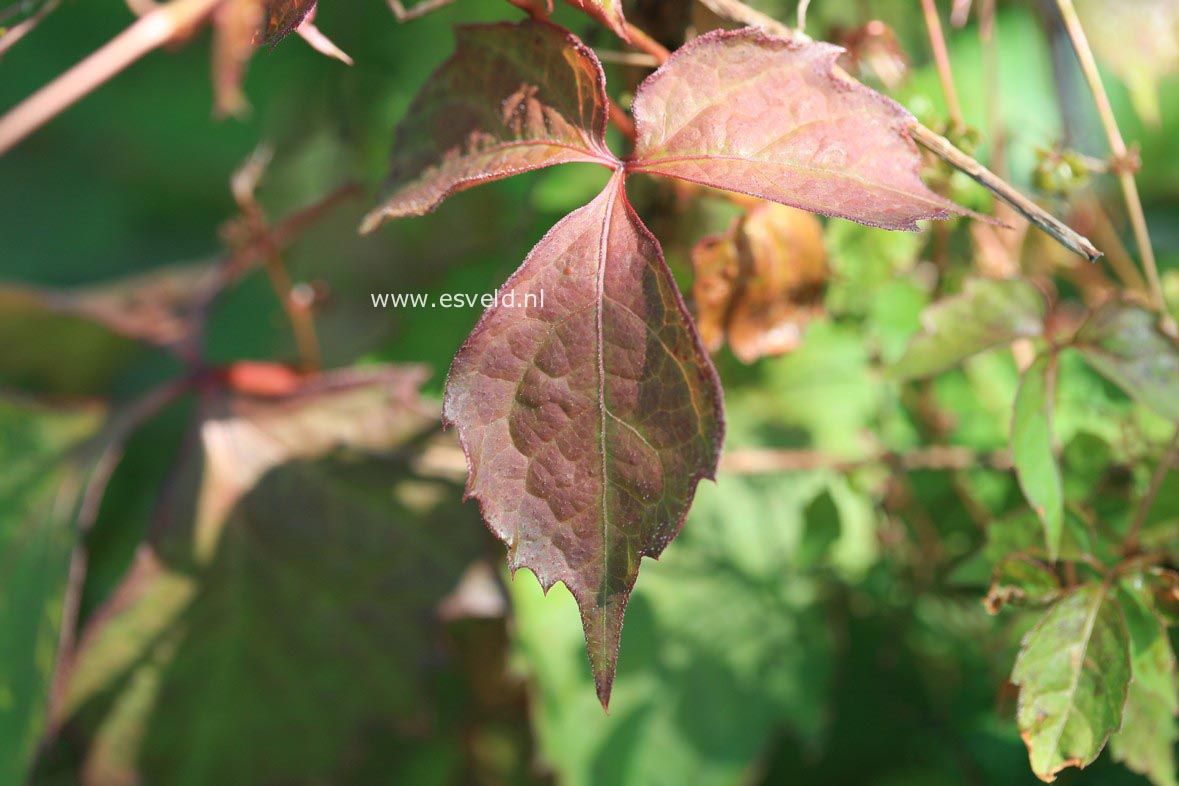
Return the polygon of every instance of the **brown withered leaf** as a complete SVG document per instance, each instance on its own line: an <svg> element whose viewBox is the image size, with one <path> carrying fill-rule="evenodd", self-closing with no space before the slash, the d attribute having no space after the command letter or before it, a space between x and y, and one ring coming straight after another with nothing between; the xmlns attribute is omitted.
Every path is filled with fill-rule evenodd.
<svg viewBox="0 0 1179 786"><path fill-rule="evenodd" d="M841 50L829 44L795 42L749 28L708 33L685 45L639 87L633 106L637 132L636 151L629 170L664 175L767 199L798 208L890 229L916 230L918 219L946 219L965 211L928 189L920 179L921 158L907 130L914 118L897 103L833 71Z"/></svg>
<svg viewBox="0 0 1179 786"><path fill-rule="evenodd" d="M607 103L604 74L594 53L573 35L549 23L530 19L517 24L472 25L458 28L456 53L437 70L418 94L396 133L387 200L364 220L362 231L372 231L385 219L424 214L434 210L448 195L484 182L564 162L595 161L613 167L618 162L605 146Z"/></svg>
<svg viewBox="0 0 1179 786"><path fill-rule="evenodd" d="M773 203L763 203L733 222L724 235L702 239L692 251L695 278L693 286L697 325L706 348L715 352L726 339L740 361L750 363L761 357L789 352L798 345L805 323L822 310L822 297L828 274L821 224L812 214Z"/></svg>
<svg viewBox="0 0 1179 786"><path fill-rule="evenodd" d="M699 479L714 476L723 430L720 387L657 244L628 204L619 172L596 200L566 217L540 242L502 289L516 298L545 295L526 307L493 306L486 312L454 360L446 390L444 417L456 426L469 463L468 494L479 499L486 522L508 546L510 568L530 567L546 589L561 580L578 601L598 696L607 705L615 671L623 614L643 556L657 557L680 530Z"/></svg>

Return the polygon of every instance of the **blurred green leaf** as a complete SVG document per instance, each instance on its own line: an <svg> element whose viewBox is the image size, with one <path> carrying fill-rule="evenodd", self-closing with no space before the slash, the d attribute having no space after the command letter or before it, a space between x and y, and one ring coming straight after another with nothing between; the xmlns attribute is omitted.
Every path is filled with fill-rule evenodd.
<svg viewBox="0 0 1179 786"><path fill-rule="evenodd" d="M1132 676L1120 730L1110 738L1110 747L1113 758L1124 763L1129 769L1148 776L1156 786L1175 786L1177 782L1174 747L1179 734L1176 716L1179 711L1179 676L1176 669L1176 658L1165 629L1137 588L1124 583L1119 589L1119 600L1125 617L1130 638L1130 661Z"/></svg>
<svg viewBox="0 0 1179 786"><path fill-rule="evenodd" d="M75 537L75 524L93 465L92 456L75 449L95 433L101 421L99 411L60 411L19 403L0 397L0 556L0 783L21 784L44 729L46 706L56 662L63 615L63 602Z"/></svg>
<svg viewBox="0 0 1179 786"><path fill-rule="evenodd" d="M1043 522L1049 560L1054 562L1059 555L1061 538L1063 533L1063 487L1060 467L1056 456L1052 426L1056 369L1056 361L1054 355L1044 355L1037 359L1024 374L1015 401L1011 435L1011 448L1013 464L1022 489L1029 503Z"/></svg>
<svg viewBox="0 0 1179 786"><path fill-rule="evenodd" d="M1032 770L1043 780L1052 781L1060 770L1072 766L1084 768L1097 757L1112 732L1120 727L1130 679L1129 640L1121 610L1107 585L1087 584L1076 589L1054 605L1025 637L1011 677L1020 688L1017 722L1029 751Z"/></svg>
<svg viewBox="0 0 1179 786"><path fill-rule="evenodd" d="M84 768L90 784L117 784L132 779L173 784L348 782L348 772L379 751L396 751L389 766L411 766L407 733L432 724L423 668L434 649L436 607L480 549L485 536L471 509L458 508L458 485L417 476L398 448L436 422L434 413L416 402L417 370L379 369L336 373L287 398L266 401L219 393L204 403L198 424L200 449L184 462L158 525L153 549L145 549L114 597L86 630L79 654L68 673L65 714L88 741Z"/></svg>
<svg viewBox="0 0 1179 786"><path fill-rule="evenodd" d="M1042 331L1047 308L1043 297L1034 286L1022 279L970 279L960 294L934 304L922 314L923 331L912 339L905 354L892 368L893 376L902 379L928 376L947 369L982 351L1011 342L1018 338L1038 336Z"/></svg>
<svg viewBox="0 0 1179 786"><path fill-rule="evenodd" d="M798 561L809 551L804 542L805 510L825 495L821 476L742 477L721 473L717 484L703 484L681 534L658 561L647 564L631 600L610 716L603 715L595 702L572 598L563 587L554 587L545 597L531 578L518 575L512 585L520 662L534 680L537 729L543 755L564 786L595 784L658 786L738 783L757 760L774 730L784 725L804 741L813 742L822 730L831 654L831 639L813 582L797 574Z"/></svg>
<svg viewBox="0 0 1179 786"><path fill-rule="evenodd" d="M1081 328L1076 337L1077 347L1094 368L1125 391L1128 395L1172 421L1179 421L1179 346L1159 330L1155 316L1141 307L1115 300L1098 309Z"/></svg>

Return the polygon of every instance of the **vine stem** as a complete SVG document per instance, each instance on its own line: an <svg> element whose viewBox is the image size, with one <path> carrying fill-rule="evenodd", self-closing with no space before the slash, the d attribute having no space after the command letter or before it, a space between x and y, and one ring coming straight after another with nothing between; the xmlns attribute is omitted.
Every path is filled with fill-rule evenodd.
<svg viewBox="0 0 1179 786"><path fill-rule="evenodd" d="M49 0L36 11L36 12L23 21L15 25L0 35L0 57L33 30L39 23L60 5L60 0Z"/></svg>
<svg viewBox="0 0 1179 786"><path fill-rule="evenodd" d="M1179 428L1178 426L1152 476L1148 487L1137 509L1123 542L1123 554L1131 555L1137 552L1139 535L1149 513L1172 467L1179 458Z"/></svg>
<svg viewBox="0 0 1179 786"><path fill-rule="evenodd" d="M669 50L644 31L631 23L627 21L626 30L631 40L631 44L636 48L652 57L661 65L667 61L671 54Z"/></svg>
<svg viewBox="0 0 1179 786"><path fill-rule="evenodd" d="M1127 166L1130 156L1119 127L1082 25L1071 0L1057 0L1057 4L1081 68L1091 92L1114 159L1113 168L1117 174L1155 307L1162 314L1170 332L1175 333L1174 321L1167 316L1164 295L1139 193L1133 173Z"/></svg>
<svg viewBox="0 0 1179 786"><path fill-rule="evenodd" d="M951 122L954 129L959 131L964 130L966 126L954 82L953 75L940 18L934 0L921 0L924 18L933 55Z"/></svg>
<svg viewBox="0 0 1179 786"><path fill-rule="evenodd" d="M31 133L147 53L186 34L215 10L223 0L174 0L140 18L88 57L42 88L0 118L0 155L5 153Z"/></svg>
<svg viewBox="0 0 1179 786"><path fill-rule="evenodd" d="M907 130L912 138L951 165L967 174L1008 204L1028 220L1067 248L1091 261L1098 259L1102 254L1090 241L1045 211L997 175L934 131L913 120ZM737 0L700 0L700 2L721 17L749 25L761 26L772 33L797 40L810 40L806 36ZM848 80L852 77L837 69Z"/></svg>

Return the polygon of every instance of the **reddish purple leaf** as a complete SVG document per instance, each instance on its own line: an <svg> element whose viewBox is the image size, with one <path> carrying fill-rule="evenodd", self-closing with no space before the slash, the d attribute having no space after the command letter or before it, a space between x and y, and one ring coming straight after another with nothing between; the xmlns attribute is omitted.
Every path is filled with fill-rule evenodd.
<svg viewBox="0 0 1179 786"><path fill-rule="evenodd" d="M396 134L387 202L366 217L361 231L371 231L385 219L426 214L438 206L448 195L483 182L564 162L591 161L614 167L619 164L604 143L607 109L604 74L594 53L571 34L549 23L529 19L520 23L464 26L458 29L456 52L430 79L413 102Z"/></svg>
<svg viewBox="0 0 1179 786"><path fill-rule="evenodd" d="M496 305L487 311L454 360L448 383L443 415L456 426L469 463L468 495L479 498L488 525L508 546L510 568L530 567L545 588L562 580L579 603L598 694L604 706L608 703L616 662L623 612L643 556L657 557L679 531L700 478L714 475L723 433L720 387L656 241L642 224L624 196L622 173L590 204L570 214L543 238L501 291L514 297L516 306ZM536 296L529 306L520 305L526 295Z"/></svg>
<svg viewBox="0 0 1179 786"><path fill-rule="evenodd" d="M920 157L906 130L913 118L900 104L832 71L841 49L828 44L794 42L754 29L708 33L684 46L640 86L633 105L638 137L630 170L661 174L884 228L914 230L918 219L943 219L964 211L926 188L919 177Z"/></svg>
<svg viewBox="0 0 1179 786"><path fill-rule="evenodd" d="M264 24L259 34L262 44L273 46L297 29L314 10L316 6L316 0L266 0L265 5L265 17Z"/></svg>

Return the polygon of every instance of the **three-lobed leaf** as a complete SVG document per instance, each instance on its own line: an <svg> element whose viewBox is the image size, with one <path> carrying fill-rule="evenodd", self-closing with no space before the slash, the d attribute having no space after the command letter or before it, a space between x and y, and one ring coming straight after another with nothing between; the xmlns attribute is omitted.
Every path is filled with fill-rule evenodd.
<svg viewBox="0 0 1179 786"><path fill-rule="evenodd" d="M632 171L659 174L760 197L806 210L891 229L915 230L920 219L946 219L963 210L926 188L920 177L921 158L906 129L914 118L897 103L833 71L842 49L828 44L794 42L751 28L707 33L681 48L639 87L633 106L637 136Z"/></svg>
<svg viewBox="0 0 1179 786"><path fill-rule="evenodd" d="M1040 357L1025 371L1016 396L1011 428L1011 444L1012 460L1021 489L1043 523L1049 559L1054 562L1059 554L1064 522L1064 500L1062 474L1055 451L1052 426L1057 366L1055 355L1048 354Z"/></svg>
<svg viewBox="0 0 1179 786"><path fill-rule="evenodd" d="M1115 300L1100 307L1078 331L1076 344L1088 362L1099 372L1124 390L1128 395L1172 421L1179 421L1179 345L1159 329L1154 315L1141 307Z"/></svg>
<svg viewBox="0 0 1179 786"><path fill-rule="evenodd" d="M457 428L470 466L468 494L478 498L491 529L508 545L511 568L529 567L546 588L562 580L578 600L599 699L606 705L613 680L624 609L643 556L657 557L679 531L699 479L714 475L722 438L721 394L714 370L699 341L660 248L632 210L617 174L597 199L566 217L541 241L503 288L517 299L535 297L530 307L494 306L486 312L454 360L447 385L444 414Z"/></svg>
<svg viewBox="0 0 1179 786"><path fill-rule="evenodd" d="M599 698L606 705L612 684L624 608L643 556L657 556L679 530L699 479L714 474L722 431L719 383L657 244L626 201L623 182L632 171L672 175L878 226L913 230L918 219L950 217L957 209L921 185L916 149L904 130L912 118L896 104L832 72L836 49L825 45L793 43L752 30L704 35L645 81L634 104L639 133L636 155L622 162L604 146L608 107L603 70L592 52L567 31L533 19L517 24L461 27L456 52L422 88L396 133L388 199L365 219L362 230L371 230L387 218L425 214L452 193L483 182L563 162L595 162L614 170L609 187L591 204L570 214L540 242L506 286L517 302L490 308L454 360L444 414L458 428L469 463L468 492L479 499L488 525L508 544L510 565L531 567L546 588L561 580L578 600Z"/></svg>
<svg viewBox="0 0 1179 786"><path fill-rule="evenodd" d="M1108 585L1087 584L1077 588L1054 605L1025 637L1011 677L1020 688L1016 721L1028 749L1032 771L1044 781L1052 782L1060 770L1070 766L1085 767L1097 757L1111 734L1120 727L1130 681L1130 645L1123 614Z"/></svg>
<svg viewBox="0 0 1179 786"><path fill-rule="evenodd" d="M570 33L548 23L529 19L517 24L470 25L456 29L456 53L434 73L414 101L396 133L386 202L366 217L361 231L371 231L384 220L432 212L448 195L483 182L564 162L593 161L613 166L616 161L604 144L608 105L603 71L594 53Z"/></svg>
<svg viewBox="0 0 1179 786"><path fill-rule="evenodd" d="M960 294L935 303L922 313L922 332L913 337L905 353L892 369L892 376L903 379L925 377L941 372L983 351L1012 342L1017 339L1034 337L1042 333L1047 306L1043 297L1033 285L1023 279L970 279Z"/></svg>

